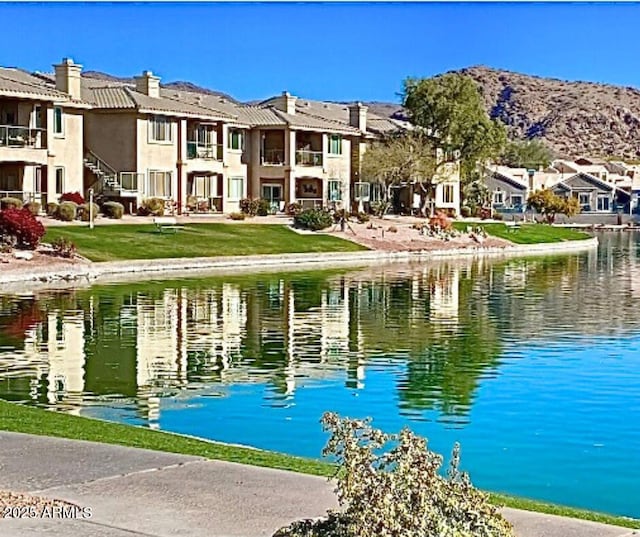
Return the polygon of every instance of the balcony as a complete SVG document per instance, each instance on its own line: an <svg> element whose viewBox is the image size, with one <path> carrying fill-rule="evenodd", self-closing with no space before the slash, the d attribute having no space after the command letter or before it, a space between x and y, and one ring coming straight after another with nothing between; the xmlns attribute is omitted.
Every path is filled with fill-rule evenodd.
<svg viewBox="0 0 640 537"><path fill-rule="evenodd" d="M14 148L23 148L44 149L45 132L44 129L19 126L0 125L0 146Z"/></svg>
<svg viewBox="0 0 640 537"><path fill-rule="evenodd" d="M223 158L223 146L220 144L216 144L194 141L187 141L187 159L200 159L221 161Z"/></svg>
<svg viewBox="0 0 640 537"><path fill-rule="evenodd" d="M266 149L262 151L261 158L261 163L264 165L284 165L285 159L285 153L284 149Z"/></svg>
<svg viewBox="0 0 640 537"><path fill-rule="evenodd" d="M301 149L296 151L296 165L305 166L313 166L322 167L323 163L323 155L322 151L303 150Z"/></svg>

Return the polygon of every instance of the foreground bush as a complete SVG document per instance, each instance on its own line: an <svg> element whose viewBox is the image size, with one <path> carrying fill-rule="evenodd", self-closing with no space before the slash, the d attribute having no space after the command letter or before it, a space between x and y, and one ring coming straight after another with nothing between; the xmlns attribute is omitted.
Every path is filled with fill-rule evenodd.
<svg viewBox="0 0 640 537"><path fill-rule="evenodd" d="M246 216L247 216L246 213L242 212L234 212L229 214L229 218L232 220L236 221L240 221L245 220Z"/></svg>
<svg viewBox="0 0 640 537"><path fill-rule="evenodd" d="M259 199L257 205L257 211L256 211L258 216L266 216L270 214L271 212L271 203L269 200L262 198L264 199Z"/></svg>
<svg viewBox="0 0 640 537"><path fill-rule="evenodd" d="M45 228L28 209L20 208L10 208L0 211L0 237L3 243L15 245L22 248L35 249L38 245L45 232Z"/></svg>
<svg viewBox="0 0 640 537"><path fill-rule="evenodd" d="M332 225L333 221L333 216L327 210L314 208L304 210L300 213L294 216L294 226L315 231L324 229Z"/></svg>
<svg viewBox="0 0 640 537"><path fill-rule="evenodd" d="M343 511L329 513L326 519L319 521L307 520L293 523L275 533L273 537L510 537L514 535L511 526L488 501L488 496L472 486L467 475L459 471L459 445L454 447L451 463L446 478L439 474L443 457L428 450L425 439L405 428L397 435L389 435L371 427L369 420L340 419L335 413L326 413L322 419L323 428L332 434L322 454L334 456L339 466L336 474L338 499ZM395 446L385 452L381 450L390 442Z"/></svg>
<svg viewBox="0 0 640 537"><path fill-rule="evenodd" d="M60 198L60 202L70 201L77 205L81 205L85 203L84 197L78 192L68 192L62 194Z"/></svg>
<svg viewBox="0 0 640 537"><path fill-rule="evenodd" d="M59 237L54 239L51 245L53 249L52 254L59 257L68 258L72 258L75 256L77 249L74 243L68 239L64 237Z"/></svg>
<svg viewBox="0 0 640 537"><path fill-rule="evenodd" d="M57 215L59 205L57 203L53 202L48 202L46 206L46 212L47 216L52 217L56 217Z"/></svg>
<svg viewBox="0 0 640 537"><path fill-rule="evenodd" d="M143 201L142 206L138 209L138 213L143 216L153 215L154 216L163 216L165 211L165 204L163 199L159 198L148 198Z"/></svg>
<svg viewBox="0 0 640 537"><path fill-rule="evenodd" d="M239 205L241 212L249 216L255 216L258 214L259 204L259 199L244 198L240 200Z"/></svg>
<svg viewBox="0 0 640 537"><path fill-rule="evenodd" d="M18 198L9 197L0 198L0 210L12 208L18 209L23 207L23 200Z"/></svg>
<svg viewBox="0 0 640 537"><path fill-rule="evenodd" d="M296 202L291 202L293 203L290 203L286 206L285 211L286 215L290 216L294 216L301 213L302 211L302 206L301 204Z"/></svg>
<svg viewBox="0 0 640 537"><path fill-rule="evenodd" d="M103 204L102 209L103 214L109 218L116 219L121 219L124 213L124 207L121 203L112 201L108 201Z"/></svg>
<svg viewBox="0 0 640 537"><path fill-rule="evenodd" d="M77 213L77 203L70 201L63 201L58 207L56 215L59 220L66 221L71 221L75 220Z"/></svg>
<svg viewBox="0 0 640 537"><path fill-rule="evenodd" d="M452 227L452 223L448 216L444 212L438 211L434 216L429 219L429 224L431 228L444 231L448 230Z"/></svg>
<svg viewBox="0 0 640 537"><path fill-rule="evenodd" d="M77 217L81 220L86 222L90 221L91 216L90 203L86 203L81 205L77 207ZM98 205L94 203L92 209L93 219L95 220L98 214L100 209Z"/></svg>

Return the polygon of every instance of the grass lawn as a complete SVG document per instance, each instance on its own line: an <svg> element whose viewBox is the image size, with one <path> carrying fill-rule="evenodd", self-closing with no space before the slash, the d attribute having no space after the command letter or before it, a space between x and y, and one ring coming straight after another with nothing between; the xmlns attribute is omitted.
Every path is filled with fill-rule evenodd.
<svg viewBox="0 0 640 537"><path fill-rule="evenodd" d="M464 231L468 226L477 227L482 227L488 235L504 239L519 244L531 244L560 242L572 240L582 240L592 238L589 234L579 231L567 228L561 228L543 224L522 224L517 228L513 229L502 223L484 223L454 222L453 225L456 230Z"/></svg>
<svg viewBox="0 0 640 537"><path fill-rule="evenodd" d="M325 476L333 475L334 467L325 462L255 449L210 442L144 428L112 423L81 417L0 401L0 430L92 441L205 457L211 459L236 462L251 465L289 470L312 475ZM496 504L527 510L595 521L632 528L640 528L640 520L626 518L576 509L498 494L490 494L491 501Z"/></svg>
<svg viewBox="0 0 640 537"><path fill-rule="evenodd" d="M212 223L214 224L189 224L175 233L161 233L156 230L155 225L150 222L146 224L96 226L92 231L87 227L49 227L43 241L49 242L58 237L65 237L75 244L80 254L94 261L111 261L131 259L144 259L227 256L265 254L342 252L365 250L363 246L331 236L323 235L303 235L295 233L283 225Z"/></svg>

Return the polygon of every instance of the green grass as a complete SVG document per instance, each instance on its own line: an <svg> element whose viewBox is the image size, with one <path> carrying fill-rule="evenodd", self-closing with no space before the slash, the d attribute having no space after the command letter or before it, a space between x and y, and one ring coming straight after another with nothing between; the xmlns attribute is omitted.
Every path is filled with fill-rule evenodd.
<svg viewBox="0 0 640 537"><path fill-rule="evenodd" d="M202 457L257 466L295 471L301 473L327 477L333 475L335 466L322 461L244 447L218 443L137 427L81 417L0 401L0 430L106 443ZM525 510L558 515L632 528L640 528L640 520L588 511L499 494L491 493L490 498L492 503Z"/></svg>
<svg viewBox="0 0 640 537"><path fill-rule="evenodd" d="M282 225L244 224L190 224L174 233L160 233L151 222L145 224L97 226L92 230L87 227L49 227L43 240L48 243L59 237L67 238L75 244L80 254L93 261L112 261L132 259L147 259L228 256L269 254L342 252L366 250L366 248L349 241L326 235L300 235Z"/></svg>
<svg viewBox="0 0 640 537"><path fill-rule="evenodd" d="M482 227L488 235L504 239L519 244L528 244L551 243L575 240L583 240L591 237L589 234L579 231L567 228L554 227L549 225L541 224L522 224L517 228L511 228L502 223L484 223L454 222L453 225L455 229L462 231L466 230L468 226L475 227Z"/></svg>

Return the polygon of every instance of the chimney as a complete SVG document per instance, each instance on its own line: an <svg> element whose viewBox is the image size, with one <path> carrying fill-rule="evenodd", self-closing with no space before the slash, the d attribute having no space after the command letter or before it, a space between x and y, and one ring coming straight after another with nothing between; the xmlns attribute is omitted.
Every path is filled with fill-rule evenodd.
<svg viewBox="0 0 640 537"><path fill-rule="evenodd" d="M291 115L295 115L297 97L293 96L285 90L280 97L276 100L274 104L275 108L284 112Z"/></svg>
<svg viewBox="0 0 640 537"><path fill-rule="evenodd" d="M135 77L136 91L144 94L150 97L159 98L160 94L160 84L159 86L160 78L153 75L152 71L144 71L141 76Z"/></svg>
<svg viewBox="0 0 640 537"><path fill-rule="evenodd" d="M362 132L366 132L367 128L367 106L365 106L360 102L358 102L349 106L349 125L358 129Z"/></svg>
<svg viewBox="0 0 640 537"><path fill-rule="evenodd" d="M82 66L74 63L71 58L64 58L60 64L54 65L55 71L55 83L58 90L67 94L73 99L80 100L81 98L81 74Z"/></svg>

